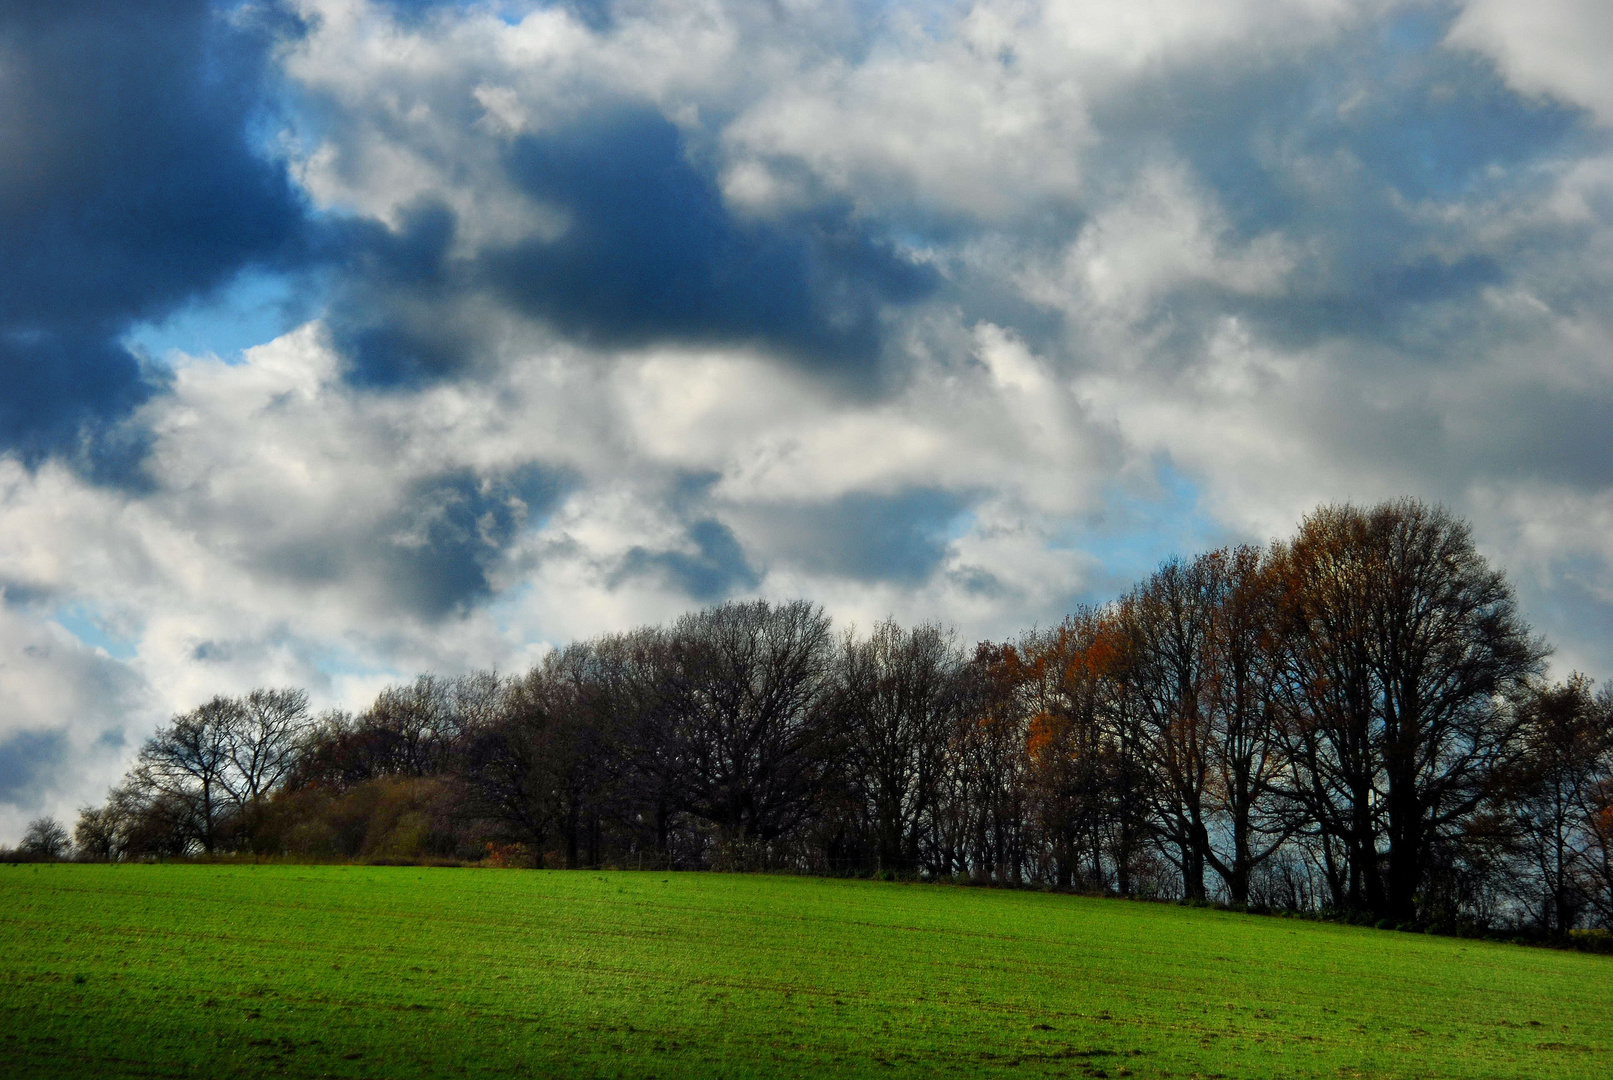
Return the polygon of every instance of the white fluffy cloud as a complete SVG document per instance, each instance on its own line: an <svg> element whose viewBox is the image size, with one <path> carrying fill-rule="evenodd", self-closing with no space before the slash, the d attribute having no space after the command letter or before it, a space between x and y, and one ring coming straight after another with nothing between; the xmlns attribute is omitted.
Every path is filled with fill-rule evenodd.
<svg viewBox="0 0 1613 1080"><path fill-rule="evenodd" d="M1509 82L1524 93L1553 95L1594 112L1602 124L1613 123L1613 74L1607 60L1613 49L1613 8L1599 0L1468 0L1448 34L1451 44L1473 48L1492 56Z"/></svg>

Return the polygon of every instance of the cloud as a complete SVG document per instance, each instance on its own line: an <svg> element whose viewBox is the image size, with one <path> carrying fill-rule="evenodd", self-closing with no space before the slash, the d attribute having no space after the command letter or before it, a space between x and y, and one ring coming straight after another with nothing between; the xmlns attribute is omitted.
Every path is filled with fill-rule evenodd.
<svg viewBox="0 0 1613 1080"><path fill-rule="evenodd" d="M968 500L964 494L940 489L910 489L889 494L850 492L828 501L814 504L754 505L749 507L750 533L766 536L765 549L776 558L810 573L853 581L886 583L908 587L924 584L947 559L949 534L967 510Z"/></svg>
<svg viewBox="0 0 1613 1080"><path fill-rule="evenodd" d="M22 730L0 740L0 802L21 806L38 805L41 796L66 758L66 738L61 731L30 732Z"/></svg>
<svg viewBox="0 0 1613 1080"><path fill-rule="evenodd" d="M1613 47L1613 11L1596 0L1468 0L1450 29L1447 41L1486 53L1493 58L1512 86L1527 94L1548 94L1592 111L1603 124L1613 123L1613 75L1609 75L1606 58Z"/></svg>
<svg viewBox="0 0 1613 1080"><path fill-rule="evenodd" d="M702 603L722 601L736 592L754 590L762 579L749 564L742 547L729 527L711 517L690 523L686 536L690 550L652 551L642 546L634 546L626 554L615 577L616 582L638 576L658 577L676 591Z"/></svg>
<svg viewBox="0 0 1613 1080"><path fill-rule="evenodd" d="M852 383L869 382L881 357L884 308L918 301L935 288L936 276L837 208L825 208L784 223L745 221L728 209L714 181L692 161L677 128L652 110L615 110L580 120L564 130L514 139L502 163L517 190L558 218L554 228L504 245L487 240L472 253L457 253L460 217L443 202L423 201L398 210L394 228L358 223L347 229L339 258L348 272L331 317L355 382L380 386L450 376L476 365L482 336L465 311L487 301L550 325L569 338L595 347L620 348L660 343L748 345L833 373Z"/></svg>
<svg viewBox="0 0 1613 1080"><path fill-rule="evenodd" d="M259 91L274 27L253 25L250 10L218 11L202 0L164 0L138 6L113 3L7 5L0 19L0 170L0 243L8 263L0 282L0 443L32 455L78 449L82 438L99 443L100 422L124 416L156 389L136 358L119 344L121 334L135 320L156 318L197 294L218 288L248 264L274 262L296 244L302 218L301 199L282 168L255 152L249 131L261 107ZM120 470L115 441L104 465Z"/></svg>
<svg viewBox="0 0 1613 1080"><path fill-rule="evenodd" d="M59 626L38 618L39 608L26 602L19 604L8 587L0 604L0 834L14 843L28 819L48 812L68 819L72 805L101 797L106 785L118 776L134 730L129 721L146 713L153 705L136 675L101 650L85 647Z"/></svg>
<svg viewBox="0 0 1613 1080"><path fill-rule="evenodd" d="M519 307L545 317L573 336L613 346L663 342L750 344L832 368L869 367L880 353L880 305L918 300L934 289L934 271L908 260L833 206L778 225L741 221L729 209L714 182L689 160L676 127L657 114L641 111L587 118L568 131L516 140L509 163L518 185L537 201L561 209L568 223L560 238L532 240L491 256L487 270L500 292Z"/></svg>
<svg viewBox="0 0 1613 1080"><path fill-rule="evenodd" d="M394 501L392 511L358 523L359 527L343 535L297 533L263 550L255 568L307 589L365 581L399 609L425 619L438 619L487 599L494 592L488 576L512 542L563 495L567 477L531 462L483 475L467 467L411 479L387 495Z"/></svg>

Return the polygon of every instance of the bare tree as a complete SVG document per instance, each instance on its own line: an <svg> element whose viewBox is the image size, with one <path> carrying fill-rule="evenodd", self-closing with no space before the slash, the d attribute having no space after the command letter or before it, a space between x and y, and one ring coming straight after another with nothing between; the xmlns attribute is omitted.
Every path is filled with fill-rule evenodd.
<svg viewBox="0 0 1613 1080"><path fill-rule="evenodd" d="M385 688L373 704L357 721L357 727L371 749L374 775L421 777L443 771L464 727L454 707L454 688L451 681L428 673L419 677L412 684Z"/></svg>
<svg viewBox="0 0 1613 1080"><path fill-rule="evenodd" d="M57 860L65 858L71 850L71 839L65 827L53 817L38 817L29 822L18 848L20 852L42 859Z"/></svg>
<svg viewBox="0 0 1613 1080"><path fill-rule="evenodd" d="M1560 935L1573 928L1595 891L1599 787L1613 772L1613 699L1592 697L1589 680L1576 672L1565 682L1542 690L1523 705L1522 755L1509 786L1515 824L1524 864L1514 881L1523 888L1543 930Z"/></svg>
<svg viewBox="0 0 1613 1080"><path fill-rule="evenodd" d="M102 824L116 848L115 858L183 856L196 848L194 811L191 802L183 796L154 790L140 783L135 770L109 792Z"/></svg>
<svg viewBox="0 0 1613 1080"><path fill-rule="evenodd" d="M1153 771L1151 819L1168 854L1178 866L1188 899L1204 899L1206 860L1210 854L1209 801L1214 733L1208 698L1212 689L1211 645L1217 595L1216 566L1204 560L1188 562L1173 558L1118 604L1118 613L1126 645L1124 672L1128 710L1136 722L1145 757Z"/></svg>
<svg viewBox="0 0 1613 1080"><path fill-rule="evenodd" d="M1209 553L1196 559L1212 591L1212 621L1207 643L1210 653L1206 706L1211 717L1209 802L1218 825L1206 848L1205 858L1222 880L1233 903L1248 903L1252 875L1281 848L1293 829L1275 785L1285 767L1277 718L1279 672L1275 583L1261 549L1243 546Z"/></svg>
<svg viewBox="0 0 1613 1080"><path fill-rule="evenodd" d="M716 824L729 844L771 843L792 830L808 811L824 767L821 748L831 673L830 623L817 606L801 601L777 605L755 601L726 604L683 617L668 631L658 655L659 667L652 725L647 729L649 758L666 782L664 790L680 809Z"/></svg>
<svg viewBox="0 0 1613 1080"><path fill-rule="evenodd" d="M73 835L75 850L81 858L113 862L120 860L127 850L127 834L126 819L110 798L107 804L81 807Z"/></svg>
<svg viewBox="0 0 1613 1080"><path fill-rule="evenodd" d="M176 716L144 743L134 768L101 814L81 820L97 848L108 849L119 819L139 819L142 830L164 848L175 831L186 838L180 849L194 844L208 855L249 837L268 797L289 778L298 762L304 736L311 726L304 691L258 689L241 699L219 696L189 712Z"/></svg>
<svg viewBox="0 0 1613 1080"><path fill-rule="evenodd" d="M523 676L505 682L495 709L486 719L466 725L471 734L462 758L475 807L541 853L550 833L557 830L564 839L566 866L600 863L603 825L622 767L618 717L609 699L600 650L594 642L578 642L551 653Z"/></svg>
<svg viewBox="0 0 1613 1080"><path fill-rule="evenodd" d="M225 727L221 734L228 762L221 781L249 828L260 818L266 799L289 777L299 758L305 738L312 726L306 691L290 688L277 690L257 689L235 703L237 707L225 714Z"/></svg>
<svg viewBox="0 0 1613 1080"><path fill-rule="evenodd" d="M835 710L839 733L850 749L847 771L853 787L871 814L880 868L911 872L919 865L921 840L938 797L948 742L961 705L959 676L962 660L948 633L936 624L923 624L908 631L889 619L876 625L866 640L847 634L841 646Z"/></svg>
<svg viewBox="0 0 1613 1080"><path fill-rule="evenodd" d="M496 722L503 706L504 683L494 672L479 671L451 679L427 673L407 684L384 687L370 707L356 716L341 712L326 713L310 725L295 763L294 785L323 784L345 789L382 777L420 778L453 771L468 739Z"/></svg>
<svg viewBox="0 0 1613 1080"><path fill-rule="evenodd" d="M223 844L226 819L234 804L232 788L230 738L242 710L238 701L220 696L189 712L175 716L168 724L158 729L142 748L128 783L184 811L184 828L191 841L211 855Z"/></svg>

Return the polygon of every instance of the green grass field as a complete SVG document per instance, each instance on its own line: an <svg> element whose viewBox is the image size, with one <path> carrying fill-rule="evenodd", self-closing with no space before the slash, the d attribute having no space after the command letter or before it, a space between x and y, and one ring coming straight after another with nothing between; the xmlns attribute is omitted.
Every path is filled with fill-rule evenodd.
<svg viewBox="0 0 1613 1080"><path fill-rule="evenodd" d="M352 867L3 865L0 869L0 1074L7 1076L873 1076L1576 1077L1613 1077L1613 958L1348 927L1038 893L770 876Z"/></svg>

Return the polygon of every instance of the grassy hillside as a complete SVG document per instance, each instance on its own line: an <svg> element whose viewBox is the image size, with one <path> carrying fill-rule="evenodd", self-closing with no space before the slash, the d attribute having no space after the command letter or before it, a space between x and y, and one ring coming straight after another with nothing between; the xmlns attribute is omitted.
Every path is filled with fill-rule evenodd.
<svg viewBox="0 0 1613 1080"><path fill-rule="evenodd" d="M1027 893L785 877L347 867L0 865L0 1061L5 1075L628 1076L994 1075L1304 1077L1613 1077L1613 958L1160 906Z"/></svg>

